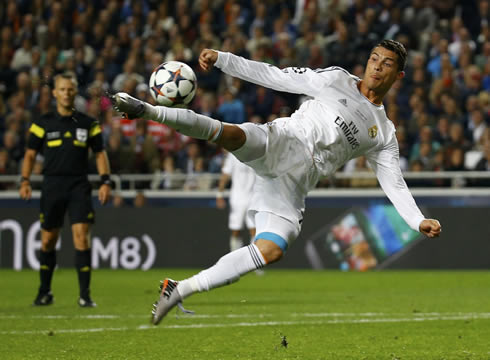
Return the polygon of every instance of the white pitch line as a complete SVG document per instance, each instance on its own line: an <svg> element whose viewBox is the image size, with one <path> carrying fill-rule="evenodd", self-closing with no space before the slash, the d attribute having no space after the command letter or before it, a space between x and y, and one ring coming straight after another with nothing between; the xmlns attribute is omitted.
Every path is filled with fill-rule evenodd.
<svg viewBox="0 0 490 360"><path fill-rule="evenodd" d="M103 319L147 318L151 315L133 314L127 314L123 315L109 314L75 315L32 315L28 316L16 315L4 315L0 314L0 319L24 319L28 318L37 319L96 319L94 320ZM302 317L308 318L343 317L371 317L392 316L405 317L410 314L404 313L383 313L381 312L349 313L325 312L323 313L291 313L287 315L295 318ZM279 316L278 314L264 313L246 314L200 314L176 316L183 319L203 319L224 318L228 319L241 318L263 318ZM431 317L454 316L490 316L490 313L458 312L438 313L440 312L415 312L410 315L417 317ZM284 316L282 313L280 316Z"/></svg>
<svg viewBox="0 0 490 360"><path fill-rule="evenodd" d="M4 315L0 314L0 319L24 319L28 318L37 319L45 319L49 320L54 319L107 319L148 318L150 315L134 314L119 315L111 314L74 315L32 315L28 316L16 315ZM405 317L411 314L403 313L378 313L374 312L356 313L348 313L327 312L323 313L290 313L289 316L297 318L300 317L310 318L339 317L367 317L394 316ZM275 317L279 314L265 313L248 314L211 314L177 315L176 318L191 319L201 319L224 318L228 319L241 318L260 318ZM453 316L490 316L490 313L477 313L455 312L442 313L436 312L415 312L411 315L418 317L430 317Z"/></svg>
<svg viewBox="0 0 490 360"><path fill-rule="evenodd" d="M113 331L142 330L161 329L192 329L215 328L246 327L269 326L309 325L351 324L382 323L420 322L431 321L455 321L485 319L490 319L490 313L472 313L459 315L445 316L421 317L420 316L405 318L374 318L342 319L324 320L288 321L242 322L237 323L183 324L168 325L159 327L147 325L142 325L134 328L126 327L93 328L85 329L68 329L46 330L16 331L1 331L0 335L11 335L48 334L52 332L53 334L76 333L87 333Z"/></svg>

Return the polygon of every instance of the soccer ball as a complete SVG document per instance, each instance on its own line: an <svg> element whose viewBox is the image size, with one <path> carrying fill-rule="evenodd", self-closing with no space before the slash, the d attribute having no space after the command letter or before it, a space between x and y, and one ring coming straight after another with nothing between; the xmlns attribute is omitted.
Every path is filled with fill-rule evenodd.
<svg viewBox="0 0 490 360"><path fill-rule="evenodd" d="M191 67L184 63L177 61L168 61L158 66L151 75L149 82L150 91L152 96L158 104L169 107L176 106L184 106L190 103L194 97L197 87L197 81L196 76Z"/></svg>

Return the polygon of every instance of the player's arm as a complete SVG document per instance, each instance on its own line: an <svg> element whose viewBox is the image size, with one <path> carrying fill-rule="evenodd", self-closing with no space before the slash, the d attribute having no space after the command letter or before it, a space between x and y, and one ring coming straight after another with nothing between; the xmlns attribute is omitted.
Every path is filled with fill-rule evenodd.
<svg viewBox="0 0 490 360"><path fill-rule="evenodd" d="M279 91L316 96L325 85L325 79L320 75L314 71L308 68L289 67L282 70L276 67L266 63L250 60L235 55L230 53L217 51L208 49L204 49L201 53L199 59L200 66L205 70L209 70L213 65L219 68L224 72L232 76L269 88Z"/></svg>
<svg viewBox="0 0 490 360"><path fill-rule="evenodd" d="M441 231L441 227L438 221L434 219L425 219L408 188L402 174L399 164L398 144L393 140L387 147L379 152L367 155L368 161L375 172L381 187L395 207L398 212L411 228L422 233L430 237L438 237Z"/></svg>
<svg viewBox="0 0 490 360"><path fill-rule="evenodd" d="M225 189L229 182L231 178L231 176L230 175L226 173L222 173L219 180L218 186L218 190L216 196L216 205L218 209L223 209L226 207L226 203L224 199L224 193Z"/></svg>

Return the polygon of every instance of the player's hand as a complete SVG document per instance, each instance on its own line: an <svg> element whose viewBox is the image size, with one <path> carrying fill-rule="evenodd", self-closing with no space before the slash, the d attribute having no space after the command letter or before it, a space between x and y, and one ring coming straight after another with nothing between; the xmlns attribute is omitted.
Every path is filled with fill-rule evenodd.
<svg viewBox="0 0 490 360"><path fill-rule="evenodd" d="M200 54L199 59L199 63L201 67L203 70L207 71L211 70L211 69L216 62L218 58L218 52L215 51L210 49L203 49Z"/></svg>
<svg viewBox="0 0 490 360"><path fill-rule="evenodd" d="M216 207L219 209L225 209L226 207L226 202L224 198L220 197L216 199Z"/></svg>
<svg viewBox="0 0 490 360"><path fill-rule="evenodd" d="M100 202L102 205L106 204L110 197L111 192L111 188L110 186L106 184L102 184L99 189L98 193L98 197Z"/></svg>
<svg viewBox="0 0 490 360"><path fill-rule="evenodd" d="M19 192L21 199L25 200L29 200L31 197L32 193L32 189L30 183L27 181L23 181L20 186L19 191Z"/></svg>
<svg viewBox="0 0 490 360"><path fill-rule="evenodd" d="M438 220L434 219L425 219L420 223L419 228L420 232L431 238L438 237L440 234L442 230L441 225Z"/></svg>

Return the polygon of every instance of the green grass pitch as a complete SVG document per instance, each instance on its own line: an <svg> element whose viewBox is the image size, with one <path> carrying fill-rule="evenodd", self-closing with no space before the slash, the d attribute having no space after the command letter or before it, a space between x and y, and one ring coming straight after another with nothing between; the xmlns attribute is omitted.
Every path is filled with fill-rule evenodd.
<svg viewBox="0 0 490 360"><path fill-rule="evenodd" d="M486 271L420 271L349 273L333 271L289 270L267 270L263 277L250 273L235 284L185 299L185 306L197 312L194 316L170 314L159 326L150 325L149 320L152 302L156 300L159 279L166 276L178 279L192 275L194 270L163 269L148 271L96 270L93 275L92 294L99 307L91 309L82 309L77 306L77 282L75 270L61 268L55 272L53 283L55 304L48 307L31 307L38 284L38 272L0 270L0 359L223 359L373 359L418 359L490 359L490 273Z"/></svg>

